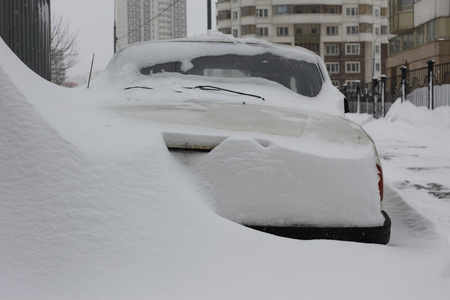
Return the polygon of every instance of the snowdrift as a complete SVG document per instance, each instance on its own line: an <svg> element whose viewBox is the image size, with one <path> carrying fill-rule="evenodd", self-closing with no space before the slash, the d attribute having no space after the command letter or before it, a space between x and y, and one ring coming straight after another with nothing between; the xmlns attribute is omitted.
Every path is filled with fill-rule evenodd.
<svg viewBox="0 0 450 300"><path fill-rule="evenodd" d="M329 241L302 241L285 239L254 231L217 216L206 201L204 194L173 158L162 147L161 137L142 130L142 120L129 122L104 111L99 103L85 101L88 90L67 90L52 85L40 79L25 67L0 39L0 206L0 299L289 299L300 298L327 299L444 299L450 294L448 249L428 221L406 204L394 190L387 185L386 207L393 220L393 236L390 244L385 246Z"/></svg>

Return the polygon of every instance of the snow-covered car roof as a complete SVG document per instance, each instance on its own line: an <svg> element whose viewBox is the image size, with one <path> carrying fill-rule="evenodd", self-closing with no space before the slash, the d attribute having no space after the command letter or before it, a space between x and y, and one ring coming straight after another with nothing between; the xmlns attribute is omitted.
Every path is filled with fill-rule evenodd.
<svg viewBox="0 0 450 300"><path fill-rule="evenodd" d="M103 77L108 77L109 82L121 89L137 86L154 89L153 98L171 99L177 97L169 93L165 95L157 95L162 89L171 90L188 87L203 86L216 86L220 84L220 88L231 90L236 89L240 92L257 95L267 101L262 105L269 105L314 111L337 115L343 115L343 95L332 85L322 60L316 54L303 48L281 45L277 45L254 39L237 39L229 36L216 34L211 36L200 36L196 38L146 42L128 46L117 53L110 62ZM173 73L193 76L179 77ZM168 75L163 73L172 72ZM227 72L227 76L222 75Z"/></svg>

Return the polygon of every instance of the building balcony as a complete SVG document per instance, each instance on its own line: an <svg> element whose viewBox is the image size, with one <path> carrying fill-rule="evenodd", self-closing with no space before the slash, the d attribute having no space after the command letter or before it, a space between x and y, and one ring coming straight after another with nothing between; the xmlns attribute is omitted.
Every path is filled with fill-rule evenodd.
<svg viewBox="0 0 450 300"><path fill-rule="evenodd" d="M391 16L389 20L390 24L390 30L392 34L400 34L405 31L409 30L414 27L414 15L413 10L408 10L410 11L405 11L399 12Z"/></svg>
<svg viewBox="0 0 450 300"><path fill-rule="evenodd" d="M320 14L289 14L287 15L276 15L272 17L273 24L290 24L288 23L295 24L315 24L332 23L330 24L338 23L342 23L343 19L342 15Z"/></svg>

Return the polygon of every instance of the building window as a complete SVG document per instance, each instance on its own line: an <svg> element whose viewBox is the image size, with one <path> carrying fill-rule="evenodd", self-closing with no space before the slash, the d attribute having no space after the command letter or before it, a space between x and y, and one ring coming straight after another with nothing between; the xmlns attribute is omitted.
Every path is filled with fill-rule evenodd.
<svg viewBox="0 0 450 300"><path fill-rule="evenodd" d="M232 18L233 20L237 20L238 18L238 11L233 11L232 14Z"/></svg>
<svg viewBox="0 0 450 300"><path fill-rule="evenodd" d="M268 36L268 27L260 27L256 28L257 31L256 32L257 36Z"/></svg>
<svg viewBox="0 0 450 300"><path fill-rule="evenodd" d="M288 27L277 27L277 36L287 36L289 35L288 31Z"/></svg>
<svg viewBox="0 0 450 300"><path fill-rule="evenodd" d="M279 6L275 6L275 13L278 14L288 14L289 12L288 6L286 5L277 5Z"/></svg>
<svg viewBox="0 0 450 300"><path fill-rule="evenodd" d="M416 42L417 46L423 45L425 41L424 29L424 25L420 25L416 30Z"/></svg>
<svg viewBox="0 0 450 300"><path fill-rule="evenodd" d="M261 18L267 18L268 16L268 9L257 9L256 12L256 17Z"/></svg>
<svg viewBox="0 0 450 300"><path fill-rule="evenodd" d="M340 5L322 5L322 13L327 14L342 14L342 6Z"/></svg>
<svg viewBox="0 0 450 300"><path fill-rule="evenodd" d="M372 17L373 11L373 6L371 5L364 4L360 4L359 7L359 14L362 15L371 15Z"/></svg>
<svg viewBox="0 0 450 300"><path fill-rule="evenodd" d="M357 16L359 15L358 8L359 7L350 7L346 8L346 16L351 17Z"/></svg>
<svg viewBox="0 0 450 300"><path fill-rule="evenodd" d="M224 34L231 34L231 28L222 28L218 29L218 31Z"/></svg>
<svg viewBox="0 0 450 300"><path fill-rule="evenodd" d="M347 35L357 35L359 33L358 26L347 26L346 29Z"/></svg>
<svg viewBox="0 0 450 300"><path fill-rule="evenodd" d="M375 35L378 36L380 35L380 28L379 27L375 27Z"/></svg>
<svg viewBox="0 0 450 300"><path fill-rule="evenodd" d="M332 85L338 88L339 88L339 84L340 86L339 81L332 81Z"/></svg>
<svg viewBox="0 0 450 300"><path fill-rule="evenodd" d="M376 71L379 72L380 72L380 63L376 63Z"/></svg>
<svg viewBox="0 0 450 300"><path fill-rule="evenodd" d="M244 25L242 26L241 27L241 34L242 36L245 35L255 34L256 32L256 26L254 25Z"/></svg>
<svg viewBox="0 0 450 300"><path fill-rule="evenodd" d="M413 33L409 33L402 36L402 49L403 51L413 49L414 47L414 37Z"/></svg>
<svg viewBox="0 0 450 300"><path fill-rule="evenodd" d="M339 63L326 63L326 67L329 74L334 74L339 73Z"/></svg>
<svg viewBox="0 0 450 300"><path fill-rule="evenodd" d="M434 20L428 23L427 24L427 42L431 42L435 40L436 38L436 25Z"/></svg>
<svg viewBox="0 0 450 300"><path fill-rule="evenodd" d="M347 90L350 91L355 91L357 90L357 86L360 84L360 81L354 80L346 80L345 83L346 87L347 85Z"/></svg>
<svg viewBox="0 0 450 300"><path fill-rule="evenodd" d="M346 44L346 55L359 55L360 53L360 45L358 44Z"/></svg>
<svg viewBox="0 0 450 300"><path fill-rule="evenodd" d="M256 12L256 10L254 6L248 6L244 7L241 7L241 17L252 16L254 16Z"/></svg>
<svg viewBox="0 0 450 300"><path fill-rule="evenodd" d="M375 53L378 54L380 53L380 45L376 45L375 48Z"/></svg>
<svg viewBox="0 0 450 300"><path fill-rule="evenodd" d="M395 45L394 40L390 40L389 43L389 53L390 55L394 55L395 53Z"/></svg>
<svg viewBox="0 0 450 300"><path fill-rule="evenodd" d="M233 33L232 33L234 37L236 37L237 39L238 35L238 29L233 29Z"/></svg>
<svg viewBox="0 0 450 300"><path fill-rule="evenodd" d="M325 45L325 55L339 55L339 46L337 45Z"/></svg>
<svg viewBox="0 0 450 300"><path fill-rule="evenodd" d="M218 20L225 20L230 19L231 15L231 14L230 10L225 10L223 11L219 11L217 17ZM176 10L175 13L177 13Z"/></svg>
<svg viewBox="0 0 450 300"><path fill-rule="evenodd" d="M326 35L338 35L338 27L336 26L327 26L326 29Z"/></svg>
<svg viewBox="0 0 450 300"><path fill-rule="evenodd" d="M375 18L379 18L380 16L380 10L379 9L375 9Z"/></svg>
<svg viewBox="0 0 450 300"><path fill-rule="evenodd" d="M399 10L402 11L411 10L413 7L413 0L399 0Z"/></svg>
<svg viewBox="0 0 450 300"><path fill-rule="evenodd" d="M346 73L360 73L360 63L358 62L346 62Z"/></svg>

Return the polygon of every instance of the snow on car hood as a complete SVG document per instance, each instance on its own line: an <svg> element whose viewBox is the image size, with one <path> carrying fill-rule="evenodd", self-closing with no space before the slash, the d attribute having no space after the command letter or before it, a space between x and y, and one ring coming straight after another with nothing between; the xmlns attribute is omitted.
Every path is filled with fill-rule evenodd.
<svg viewBox="0 0 450 300"><path fill-rule="evenodd" d="M126 90L114 86L110 88L107 102L111 110L120 115L150 121L158 131L191 134L198 136L209 135L241 137L251 135L256 138L271 140L286 148L327 156L345 158L366 155L372 150L373 145L365 132L356 124L346 119L340 114L331 114L322 111L319 96L315 98L303 97L276 83L264 79L252 78L243 80L208 78L200 76L187 76L179 74L159 74L125 86L138 87L146 87ZM200 90L191 88L200 85L209 85L256 95L265 99L219 91ZM337 90L323 88L321 94L328 93L330 97L339 97ZM334 143L335 148L319 146L330 142ZM331 101L337 111L339 101ZM360 151L365 147L368 151Z"/></svg>

